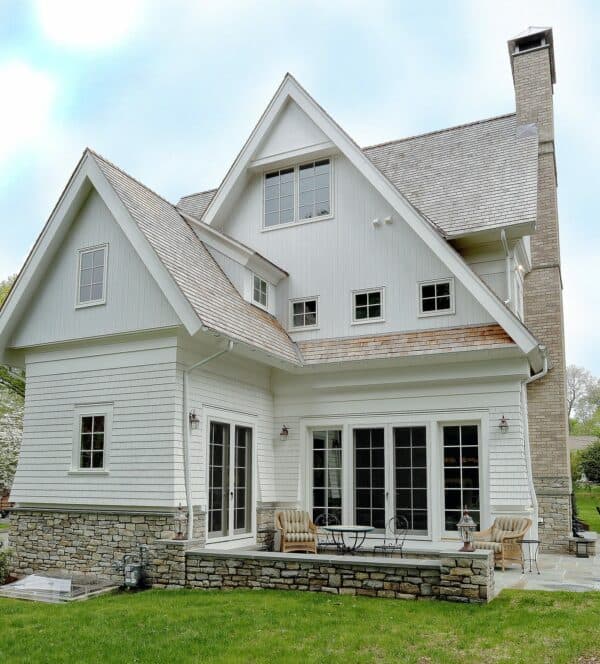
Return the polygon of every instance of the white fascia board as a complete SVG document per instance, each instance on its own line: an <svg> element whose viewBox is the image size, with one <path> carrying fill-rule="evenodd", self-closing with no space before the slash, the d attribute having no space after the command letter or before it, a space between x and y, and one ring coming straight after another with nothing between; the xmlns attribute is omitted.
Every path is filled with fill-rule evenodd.
<svg viewBox="0 0 600 664"><path fill-rule="evenodd" d="M243 266L254 272L276 286L288 273L253 250L232 238L223 234L215 228L201 222L178 209L178 213L188 221L201 241Z"/></svg>
<svg viewBox="0 0 600 664"><path fill-rule="evenodd" d="M248 167L249 170L254 170L261 171L270 168L281 168L296 163L300 160L311 158L317 159L321 157L329 155L336 150L335 144L331 141L325 141L320 143L296 149L250 161Z"/></svg>
<svg viewBox="0 0 600 664"><path fill-rule="evenodd" d="M421 213L416 210L380 170L376 168L352 139L315 101L298 83L291 75L287 74L261 118L227 174L206 212L203 221L209 225L215 221L220 209L234 189L238 180L245 177L252 155L272 125L287 99L292 99L337 147L396 211L402 218L471 293L494 319L503 327L525 354L534 352L539 343L521 322L473 272L460 255Z"/></svg>
<svg viewBox="0 0 600 664"><path fill-rule="evenodd" d="M140 258L152 276L190 335L196 334L203 326L202 322L190 303L181 291L171 275L129 213L123 202L108 181L93 157L88 156L89 172L89 177L94 187L102 198L125 235L137 252Z"/></svg>
<svg viewBox="0 0 600 664"><path fill-rule="evenodd" d="M45 270L58 249L86 197L93 188L98 192L121 229L133 246L189 333L194 335L202 326L201 321L181 292L114 190L109 183L90 154L86 152L81 159L47 222L35 243L0 313L0 362L7 356L7 347L15 327L20 320L31 297Z"/></svg>

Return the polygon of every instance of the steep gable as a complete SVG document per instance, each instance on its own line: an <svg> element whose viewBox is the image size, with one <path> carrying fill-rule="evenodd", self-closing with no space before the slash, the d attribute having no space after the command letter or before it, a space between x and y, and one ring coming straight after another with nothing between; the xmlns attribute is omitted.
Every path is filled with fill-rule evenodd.
<svg viewBox="0 0 600 664"><path fill-rule="evenodd" d="M11 340L11 346L20 347L128 332L176 326L181 324L180 320L97 192L92 189L31 300L26 313ZM106 299L104 304L76 309L78 250L105 244L108 250L105 287Z"/></svg>

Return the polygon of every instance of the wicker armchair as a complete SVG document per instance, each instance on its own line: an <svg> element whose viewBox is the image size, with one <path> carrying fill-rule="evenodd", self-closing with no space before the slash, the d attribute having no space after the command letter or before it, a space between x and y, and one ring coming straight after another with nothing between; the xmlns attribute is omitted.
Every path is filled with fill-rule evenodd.
<svg viewBox="0 0 600 664"><path fill-rule="evenodd" d="M496 565L500 564L504 572L506 562L517 562L522 565L523 558L522 549L519 540L523 539L533 523L530 519L523 517L497 517L491 527L486 530L474 533L474 546L478 549L485 549L494 551L494 560Z"/></svg>
<svg viewBox="0 0 600 664"><path fill-rule="evenodd" d="M307 512L295 510L283 510L275 513L275 523L276 529L280 532L281 546L281 552L286 552L293 551L317 553L317 529Z"/></svg>

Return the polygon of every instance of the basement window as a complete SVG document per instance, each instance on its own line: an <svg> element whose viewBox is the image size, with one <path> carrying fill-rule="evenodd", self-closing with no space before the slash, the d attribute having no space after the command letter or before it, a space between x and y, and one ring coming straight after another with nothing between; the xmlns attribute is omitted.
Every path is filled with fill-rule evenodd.
<svg viewBox="0 0 600 664"><path fill-rule="evenodd" d="M454 288L453 279L448 280L423 282L419 283L419 301L420 303L419 316L426 316L446 314L450 314L454 313Z"/></svg>
<svg viewBox="0 0 600 664"><path fill-rule="evenodd" d="M106 300L106 276L108 245L102 245L86 249L80 250L78 254L78 273L77 296L77 306L79 307L104 304Z"/></svg>

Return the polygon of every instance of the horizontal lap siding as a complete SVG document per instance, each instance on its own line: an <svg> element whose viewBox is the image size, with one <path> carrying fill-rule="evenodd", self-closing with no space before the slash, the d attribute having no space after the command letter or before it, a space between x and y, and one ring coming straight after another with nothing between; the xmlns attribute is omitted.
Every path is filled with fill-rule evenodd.
<svg viewBox="0 0 600 664"><path fill-rule="evenodd" d="M437 384L387 387L371 386L367 389L345 387L338 389L317 390L311 388L308 382L303 382L301 390L298 381L278 384L279 392L276 387L275 420L276 428L286 423L290 430L288 441L277 446L275 451L277 499L283 501L297 501L300 483L299 470L303 459L300 440L302 418L318 418L341 426L352 417L364 416L366 422L371 416L375 423L410 414L423 415L434 420L443 421L446 416L475 411L481 416L487 415L490 423L485 433L488 445L489 492L491 506L528 505L530 500L520 399L519 381L489 379L482 380L447 382L441 381ZM498 426L502 414L508 419L509 430L502 434Z"/></svg>
<svg viewBox="0 0 600 664"><path fill-rule="evenodd" d="M269 387L268 370L257 364L253 365L228 358L207 365L206 370L201 368L192 372L190 379L189 408L195 408L202 422L198 430L192 430L190 447L193 496L194 504L207 505L208 485L207 467L208 457L206 444L207 422L207 411L222 412L222 419L218 414L213 419L229 421L238 417L243 420L252 420L255 427L254 449L256 454L257 482L257 494L255 500L270 501L274 499L273 418L273 398Z"/></svg>
<svg viewBox="0 0 600 664"><path fill-rule="evenodd" d="M90 343L79 355L75 352L53 356L49 351L42 355L31 354L27 359L27 385L23 444L12 494L14 501L21 503L43 503L73 505L97 505L171 507L176 504L174 478L181 470L181 462L174 453L174 449L181 446L181 428L175 416L181 413L181 387L177 380L175 340L163 340L138 344L134 342L98 347L98 354L93 354ZM74 412L75 406L112 403L113 418L108 458L108 476L72 475Z"/></svg>

